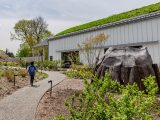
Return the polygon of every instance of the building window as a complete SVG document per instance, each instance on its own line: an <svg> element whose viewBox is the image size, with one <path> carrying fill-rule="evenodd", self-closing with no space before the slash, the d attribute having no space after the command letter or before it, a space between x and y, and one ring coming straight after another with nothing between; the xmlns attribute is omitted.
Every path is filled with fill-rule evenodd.
<svg viewBox="0 0 160 120"><path fill-rule="evenodd" d="M71 51L69 52L62 52L61 54L61 58L64 63L64 67L67 68L69 68L71 64L71 63L78 64L79 64L80 59L79 56L79 51Z"/></svg>
<svg viewBox="0 0 160 120"><path fill-rule="evenodd" d="M50 61L53 61L53 56L50 56Z"/></svg>

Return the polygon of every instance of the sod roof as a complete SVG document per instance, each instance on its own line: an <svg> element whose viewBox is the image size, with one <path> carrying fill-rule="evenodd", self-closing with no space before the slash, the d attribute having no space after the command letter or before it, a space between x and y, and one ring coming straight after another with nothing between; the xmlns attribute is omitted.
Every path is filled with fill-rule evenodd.
<svg viewBox="0 0 160 120"><path fill-rule="evenodd" d="M146 6L145 6L141 8L136 9L129 11L118 14L113 15L106 18L101 19L86 23L78 26L72 27L61 32L55 35L57 37L63 35L70 34L68 33L73 33L79 31L80 31L94 27L99 26L110 23L119 21L121 20L130 18L146 14L151 13L157 11L159 11L160 9L160 2L153 4Z"/></svg>

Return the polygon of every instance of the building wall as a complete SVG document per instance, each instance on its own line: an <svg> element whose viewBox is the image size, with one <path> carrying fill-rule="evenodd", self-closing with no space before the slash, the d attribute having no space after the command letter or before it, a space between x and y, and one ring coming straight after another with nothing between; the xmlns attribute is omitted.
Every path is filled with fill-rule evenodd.
<svg viewBox="0 0 160 120"><path fill-rule="evenodd" d="M144 44L145 47L147 47L148 51L152 58L153 62L154 63L158 64L160 67L160 43L156 42L158 43L150 44Z"/></svg>
<svg viewBox="0 0 160 120"><path fill-rule="evenodd" d="M120 25L103 29L85 33L67 37L62 38L55 40L53 40L49 41L49 56L53 56L53 60L54 58L56 60L61 59L61 52L66 51L71 51L78 50L77 44L81 44L88 38L92 36L93 37L99 34L100 33L108 34L110 36L109 37L102 49L112 46L131 46L142 45L148 47L149 53L150 53L152 57L154 62L160 64L159 54L160 52L159 46L160 46L159 42L160 38L160 17L156 17L158 18L153 18L146 20L135 22L127 24ZM80 55L81 62L86 63L86 60L85 60L83 55Z"/></svg>

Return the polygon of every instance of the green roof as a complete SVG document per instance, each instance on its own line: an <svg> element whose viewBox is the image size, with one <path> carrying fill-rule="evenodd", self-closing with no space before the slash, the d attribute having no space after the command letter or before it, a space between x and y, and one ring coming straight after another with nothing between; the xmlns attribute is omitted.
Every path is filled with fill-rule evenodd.
<svg viewBox="0 0 160 120"><path fill-rule="evenodd" d="M77 26L67 29L55 35L58 36L59 36L74 32L79 31L90 28L106 24L118 21L125 19L126 19L142 15L157 11L159 11L160 9L160 2L157 2L159 3L148 5L149 6L145 6L141 8L136 9L126 12L125 12L118 14L113 15L106 18L101 19L94 21L90 22Z"/></svg>

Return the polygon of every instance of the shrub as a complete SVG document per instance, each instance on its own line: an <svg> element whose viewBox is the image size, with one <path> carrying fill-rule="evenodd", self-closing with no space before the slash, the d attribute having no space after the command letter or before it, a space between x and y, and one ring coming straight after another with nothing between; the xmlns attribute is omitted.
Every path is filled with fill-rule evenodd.
<svg viewBox="0 0 160 120"><path fill-rule="evenodd" d="M27 71L24 69L22 69L19 71L19 75L23 77L26 77L27 75Z"/></svg>
<svg viewBox="0 0 160 120"><path fill-rule="evenodd" d="M65 72L66 75L71 78L76 78L87 79L91 79L93 76L93 69L91 68L87 65L77 65L73 64L72 66L71 64L71 69Z"/></svg>
<svg viewBox="0 0 160 120"><path fill-rule="evenodd" d="M40 62L36 62L36 64L35 65L39 68L45 70L54 70L54 71L58 70L59 67L60 69L62 62L57 60L51 61L45 60L47 61Z"/></svg>
<svg viewBox="0 0 160 120"><path fill-rule="evenodd" d="M0 62L0 66L16 66L14 67L20 66L18 62Z"/></svg>
<svg viewBox="0 0 160 120"><path fill-rule="evenodd" d="M88 66L80 65L72 65L70 70L66 71L65 73L68 77L73 78L90 79L93 77L93 69Z"/></svg>
<svg viewBox="0 0 160 120"><path fill-rule="evenodd" d="M60 115L59 115L56 117L57 118L53 120L65 120L64 116Z"/></svg>
<svg viewBox="0 0 160 120"><path fill-rule="evenodd" d="M93 83L90 84L87 80L84 80L85 87L82 93L77 97L73 97L67 100L66 105L68 107L69 115L68 119L71 120L111 120L109 119L118 120L149 120L153 119L150 109L156 99L155 95L158 89L155 82L155 77L149 76L150 77L144 79L144 84L146 87L147 95L144 91L140 91L138 87L135 83L132 85L128 84L126 87L122 86L117 82L112 80L110 75L106 74L104 79L97 79L96 76L93 80ZM77 103L78 101L78 105L77 105L73 103Z"/></svg>
<svg viewBox="0 0 160 120"><path fill-rule="evenodd" d="M7 66L16 66L14 67L18 66L18 63L17 62L7 62Z"/></svg>
<svg viewBox="0 0 160 120"><path fill-rule="evenodd" d="M37 80L39 80L44 79L48 77L48 74L41 72L37 72L35 76Z"/></svg>
<svg viewBox="0 0 160 120"><path fill-rule="evenodd" d="M22 60L18 60L20 61L17 61L17 64L22 67L26 67L26 61Z"/></svg>
<svg viewBox="0 0 160 120"><path fill-rule="evenodd" d="M71 69L79 71L81 70L92 71L93 69L88 65L80 65L72 64L71 67Z"/></svg>
<svg viewBox="0 0 160 120"><path fill-rule="evenodd" d="M0 70L0 76L4 76L4 71Z"/></svg>
<svg viewBox="0 0 160 120"><path fill-rule="evenodd" d="M4 77L5 75L10 83L14 78L14 70L10 69L9 70L5 70L4 73Z"/></svg>

